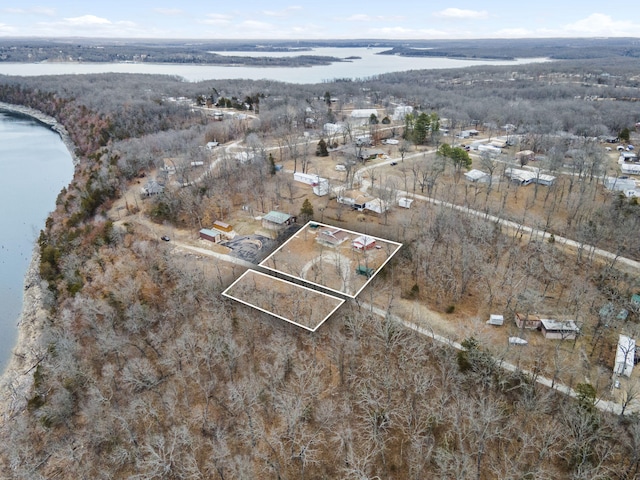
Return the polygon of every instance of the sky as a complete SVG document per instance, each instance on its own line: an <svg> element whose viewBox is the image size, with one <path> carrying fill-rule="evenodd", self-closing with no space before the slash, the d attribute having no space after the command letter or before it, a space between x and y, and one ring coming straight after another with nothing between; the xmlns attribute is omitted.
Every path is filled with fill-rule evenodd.
<svg viewBox="0 0 640 480"><path fill-rule="evenodd" d="M0 37L78 37L202 39L460 39L483 38L603 37L640 37L640 2L629 0L568 2L543 0L521 2L514 0L459 1L450 3L421 0L370 1L354 0L287 1L271 0L202 1L120 0L83 2L76 0L37 1L27 0L12 2L0 0Z"/></svg>

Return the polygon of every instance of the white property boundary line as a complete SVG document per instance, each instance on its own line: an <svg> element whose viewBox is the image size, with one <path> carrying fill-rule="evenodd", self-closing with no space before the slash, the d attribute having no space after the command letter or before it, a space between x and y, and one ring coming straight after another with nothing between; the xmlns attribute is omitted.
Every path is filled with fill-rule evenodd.
<svg viewBox="0 0 640 480"><path fill-rule="evenodd" d="M396 254L403 244L360 232L353 231L332 225L322 223L313 221L309 221L306 225L293 235L282 245L260 263L259 266L265 269L290 277L335 293L344 296L355 299L361 292ZM305 229L309 228L312 223L320 227L336 229L358 236L366 236L391 245L396 245L396 248L381 265L377 268L372 276L368 278L362 287L356 291L353 295L334 289L322 284L310 281L306 279L265 265L268 261L289 243L300 235Z"/></svg>
<svg viewBox="0 0 640 480"><path fill-rule="evenodd" d="M253 269L247 270L222 293L223 296L237 301L257 310L261 311L275 317L312 332L315 332L334 312L344 304L345 299L337 297L303 286L286 281L270 275L265 274ZM303 325L288 318L279 315L236 297L227 293L230 290L238 283L248 276L254 274L259 275L271 281L284 283L290 288L292 293L297 289L303 289L318 295L325 296L339 303L313 328Z"/></svg>

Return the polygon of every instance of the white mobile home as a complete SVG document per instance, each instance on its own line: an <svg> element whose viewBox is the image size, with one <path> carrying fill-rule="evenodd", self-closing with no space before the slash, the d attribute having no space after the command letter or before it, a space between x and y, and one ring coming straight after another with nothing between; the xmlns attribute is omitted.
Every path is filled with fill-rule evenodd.
<svg viewBox="0 0 640 480"><path fill-rule="evenodd" d="M541 319L541 329L544 337L549 339L570 340L575 339L579 333L579 329L573 320L567 320L561 321L550 319Z"/></svg>
<svg viewBox="0 0 640 480"><path fill-rule="evenodd" d="M502 152L501 148L497 147L493 145L479 144L477 150L480 152L486 152L492 155L500 155Z"/></svg>
<svg viewBox="0 0 640 480"><path fill-rule="evenodd" d="M627 177L606 177L604 183L605 188L609 190L616 191L620 191L635 190L636 186L636 181Z"/></svg>
<svg viewBox="0 0 640 480"><path fill-rule="evenodd" d="M627 174L633 174L637 175L640 174L640 164L636 164L622 163L620 166L621 172Z"/></svg>
<svg viewBox="0 0 640 480"><path fill-rule="evenodd" d="M624 335L619 335L619 339L617 347L616 354L614 373L618 375L623 375L629 377L631 374L634 366L636 343L634 339Z"/></svg>
<svg viewBox="0 0 640 480"><path fill-rule="evenodd" d="M294 180L305 184L314 186L320 184L320 179L319 175L315 174L308 174L300 172L294 172Z"/></svg>

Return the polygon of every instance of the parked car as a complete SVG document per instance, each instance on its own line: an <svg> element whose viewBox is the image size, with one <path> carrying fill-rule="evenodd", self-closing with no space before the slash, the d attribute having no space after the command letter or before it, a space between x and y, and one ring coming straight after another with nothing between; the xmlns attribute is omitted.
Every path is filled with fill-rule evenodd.
<svg viewBox="0 0 640 480"><path fill-rule="evenodd" d="M161 241L162 240L167 242L170 241L170 237L165 235L161 237Z"/></svg>

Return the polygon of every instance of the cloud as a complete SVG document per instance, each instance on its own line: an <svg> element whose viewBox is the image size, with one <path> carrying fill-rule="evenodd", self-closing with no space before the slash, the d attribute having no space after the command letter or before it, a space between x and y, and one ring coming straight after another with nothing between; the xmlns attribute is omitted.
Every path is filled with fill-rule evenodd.
<svg viewBox="0 0 640 480"><path fill-rule="evenodd" d="M56 12L54 8L41 7L37 7L26 8L28 9L18 8L5 8L1 10L6 13L13 14L26 15L33 14L49 16L55 16Z"/></svg>
<svg viewBox="0 0 640 480"><path fill-rule="evenodd" d="M5 35L12 35L16 33L17 32L16 28L10 25L0 23L0 34Z"/></svg>
<svg viewBox="0 0 640 480"><path fill-rule="evenodd" d="M454 8L448 8L441 11L434 13L434 16L441 18L454 19L483 19L488 18L489 14L485 11L480 11L464 9Z"/></svg>
<svg viewBox="0 0 640 480"><path fill-rule="evenodd" d="M153 11L162 15L172 16L176 16L181 15L185 12L183 10L175 8L154 8Z"/></svg>
<svg viewBox="0 0 640 480"><path fill-rule="evenodd" d="M290 6L278 11L263 11L262 14L266 16L275 17L285 17L289 16L295 12L295 11L302 10L302 6Z"/></svg>
<svg viewBox="0 0 640 480"><path fill-rule="evenodd" d="M496 31L495 36L499 38L526 38L535 36L532 31L522 28L507 28L509 29L504 29Z"/></svg>
<svg viewBox="0 0 640 480"><path fill-rule="evenodd" d="M83 15L85 16L65 18L64 21L65 24L73 26L86 26L105 25L109 25L112 23L107 19L95 16L96 15Z"/></svg>
<svg viewBox="0 0 640 480"><path fill-rule="evenodd" d="M614 20L611 16L599 13L594 13L585 18L570 24L564 25L562 28L565 34L571 35L572 34L580 36L636 36L640 26L628 20Z"/></svg>
<svg viewBox="0 0 640 480"><path fill-rule="evenodd" d="M275 30L274 25L269 23L252 20L247 20L240 23L241 28L245 28L251 30Z"/></svg>
<svg viewBox="0 0 640 480"><path fill-rule="evenodd" d="M210 25L223 25L231 23L232 17L227 15L219 14L207 14L204 19L199 20L199 23Z"/></svg>
<svg viewBox="0 0 640 480"><path fill-rule="evenodd" d="M77 17L71 17L65 18L59 21L34 23L31 28L36 36L76 36L99 37L134 37L145 36L152 37L160 32L142 31L138 25L134 22L125 20L121 21L114 21L93 15L84 15ZM26 30L22 29L21 34L27 34Z"/></svg>
<svg viewBox="0 0 640 480"><path fill-rule="evenodd" d="M348 21L369 22L380 21L395 21L402 20L405 18L401 16L385 16L381 15L373 16L365 14L355 14L345 19Z"/></svg>

